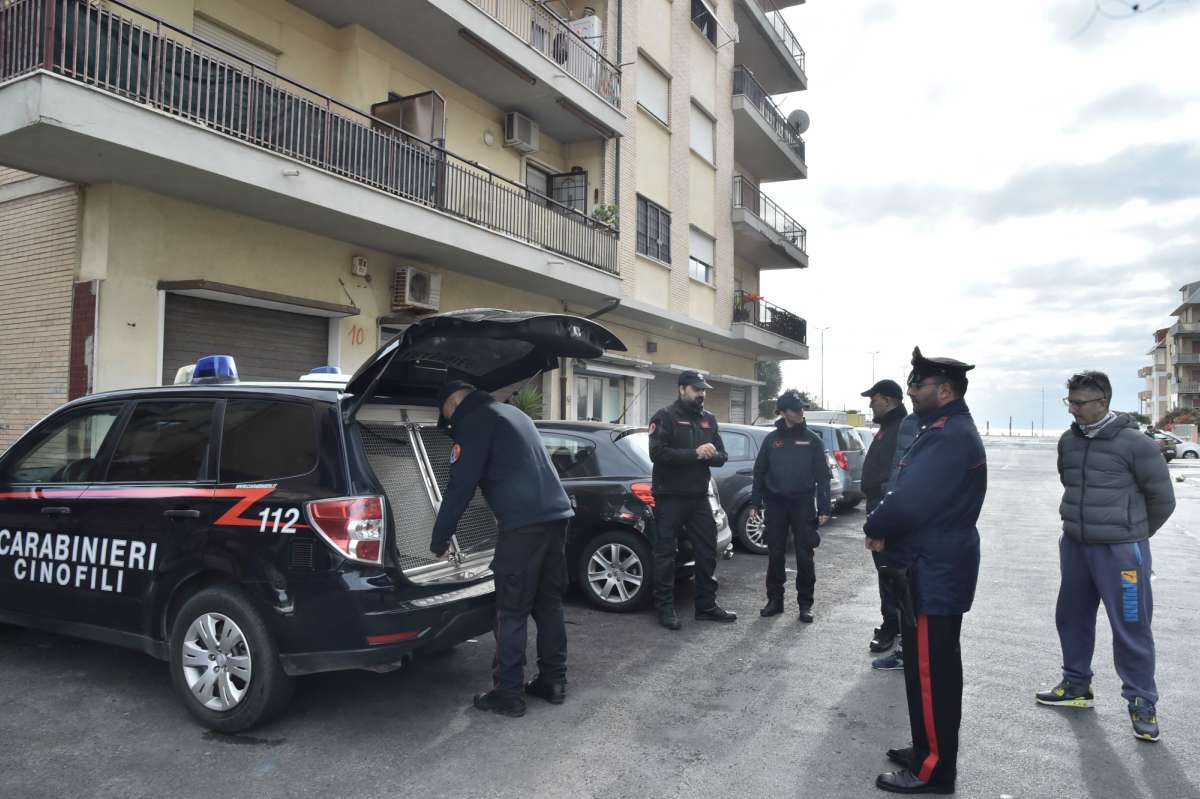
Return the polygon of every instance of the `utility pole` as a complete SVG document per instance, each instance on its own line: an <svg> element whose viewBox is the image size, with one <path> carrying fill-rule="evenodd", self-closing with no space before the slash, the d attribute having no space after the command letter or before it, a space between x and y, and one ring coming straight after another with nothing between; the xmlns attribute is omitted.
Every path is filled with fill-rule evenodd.
<svg viewBox="0 0 1200 799"><path fill-rule="evenodd" d="M871 356L871 384L874 385L875 381L875 356L879 354L880 351L872 351L869 353Z"/></svg>
<svg viewBox="0 0 1200 799"><path fill-rule="evenodd" d="M831 329L832 326L817 328L821 335L821 354L820 377L820 403L823 409L826 407L826 397L824 391L824 334L826 330Z"/></svg>
<svg viewBox="0 0 1200 799"><path fill-rule="evenodd" d="M1042 386L1041 393L1041 424L1040 435L1044 436L1045 428L1045 390Z"/></svg>

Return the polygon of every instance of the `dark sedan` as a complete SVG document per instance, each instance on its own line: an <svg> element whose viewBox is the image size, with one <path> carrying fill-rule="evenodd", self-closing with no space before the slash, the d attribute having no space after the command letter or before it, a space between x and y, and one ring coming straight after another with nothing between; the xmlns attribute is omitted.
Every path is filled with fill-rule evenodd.
<svg viewBox="0 0 1200 799"><path fill-rule="evenodd" d="M567 560L570 577L591 604L603 610L625 612L640 608L651 599L654 523L648 436L645 427L602 423L541 420L536 423L547 451L577 512L568 529ZM731 554L731 532L716 496L715 484L710 495L718 530L718 552ZM689 546L681 541L676 569L687 574L693 565Z"/></svg>

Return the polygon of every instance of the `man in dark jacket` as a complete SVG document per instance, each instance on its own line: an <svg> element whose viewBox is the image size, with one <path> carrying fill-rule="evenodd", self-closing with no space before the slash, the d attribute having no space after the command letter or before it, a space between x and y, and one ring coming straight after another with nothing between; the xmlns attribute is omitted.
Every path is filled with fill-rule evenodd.
<svg viewBox="0 0 1200 799"><path fill-rule="evenodd" d="M963 397L967 389L966 372L975 367L949 358L925 358L915 347L907 391L923 427L902 460L897 478L878 506L869 514L864 529L868 548L878 552L906 544L912 554L908 578L914 618L903 618L902 634L907 644L904 668L913 746L888 750L887 757L905 768L878 776L876 787L895 793L953 793L955 781L963 683L959 642L962 618L973 602L979 568L980 546L976 524L986 493L986 459L983 446Z"/></svg>
<svg viewBox="0 0 1200 799"><path fill-rule="evenodd" d="M881 501L890 478L897 447L899 428L907 413L903 403L903 391L897 382L885 379L879 381L860 395L868 399L874 422L879 426L867 451L862 470L862 489L865 496L867 514L873 511ZM892 647L900 631L899 608L888 581L880 574L878 579L881 603L882 624L874 632L869 648L874 653L884 652ZM878 573L891 553L871 552Z"/></svg>
<svg viewBox="0 0 1200 799"><path fill-rule="evenodd" d="M450 544L459 520L479 487L497 519L499 532L491 568L494 574L496 609L493 690L474 696L475 707L509 716L522 716L525 711L524 692L560 705L565 699L567 642L562 600L566 580L565 537L567 522L575 513L543 446L541 437L528 416L514 406L497 403L491 395L461 381L450 381L441 388L437 399L454 441L450 457L450 476L432 534L430 550L442 560L451 557ZM537 626L538 676L523 686L528 616L532 615Z"/></svg>
<svg viewBox="0 0 1200 799"><path fill-rule="evenodd" d="M728 459L715 416L703 409L707 389L711 387L700 372L687 369L678 376L678 400L654 414L649 426L650 456L653 463L652 488L655 504L654 597L661 625L675 631L681 627L674 605L676 538L685 529L691 541L695 564L695 619L734 623L737 614L722 609L716 602L717 582L715 578L717 529L708 495L711 480L710 467L722 466Z"/></svg>
<svg viewBox="0 0 1200 799"><path fill-rule="evenodd" d="M760 611L760 616L767 617L783 613L785 581L786 549L790 533L794 541L797 570L796 586L800 621L811 624L815 584L814 548L819 544L818 527L828 522L831 510L830 487L831 475L822 438L819 434L808 429L804 419L804 401L797 390L788 390L777 399L776 409L780 416L773 431L764 438L754 465L751 506L755 515L765 510L765 534L769 557L766 581L767 604Z"/></svg>
<svg viewBox="0 0 1200 799"><path fill-rule="evenodd" d="M1068 394L1064 401L1075 421L1058 443L1058 469L1065 493L1059 509L1064 530L1059 542L1061 581L1055 618L1063 654L1063 679L1056 687L1036 694L1038 703L1070 707L1092 707L1094 696L1090 684L1098 603L1104 602L1112 631L1114 659L1136 738L1157 742L1160 733L1156 717L1155 653L1151 624L1152 609L1150 537L1168 520L1176 505L1167 465L1157 445L1139 432L1135 420L1110 411L1111 383L1102 372L1086 371L1072 376L1067 384Z"/></svg>

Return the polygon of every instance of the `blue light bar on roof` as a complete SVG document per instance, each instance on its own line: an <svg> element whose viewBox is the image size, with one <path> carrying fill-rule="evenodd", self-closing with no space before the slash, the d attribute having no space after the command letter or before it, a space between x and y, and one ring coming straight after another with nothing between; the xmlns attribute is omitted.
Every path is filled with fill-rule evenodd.
<svg viewBox="0 0 1200 799"><path fill-rule="evenodd" d="M238 382L238 373L235 361L230 355L209 355L199 359L196 363L191 380L192 384L217 383L233 383Z"/></svg>

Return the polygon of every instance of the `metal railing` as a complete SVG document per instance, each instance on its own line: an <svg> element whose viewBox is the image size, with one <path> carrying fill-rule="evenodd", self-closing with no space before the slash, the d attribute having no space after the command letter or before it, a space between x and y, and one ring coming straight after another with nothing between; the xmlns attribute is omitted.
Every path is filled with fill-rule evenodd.
<svg viewBox="0 0 1200 799"><path fill-rule="evenodd" d="M1140 400L1150 400L1152 397L1152 392L1148 390L1138 391L1138 396Z"/></svg>
<svg viewBox="0 0 1200 799"><path fill-rule="evenodd" d="M1200 323L1195 323L1181 322L1176 324L1178 334L1193 334L1200 333Z"/></svg>
<svg viewBox="0 0 1200 799"><path fill-rule="evenodd" d="M759 295L741 290L735 290L733 321L747 323L805 345L807 324L805 319L767 301Z"/></svg>
<svg viewBox="0 0 1200 799"><path fill-rule="evenodd" d="M793 151L801 160L805 162L805 143L797 127L790 124L771 98L746 67L738 64L734 69L733 90L731 94L744 96L754 105L768 123L781 143Z"/></svg>
<svg viewBox="0 0 1200 799"><path fill-rule="evenodd" d="M601 44L588 42L578 34L543 2L528 0L468 0L474 5L535 50L539 52L615 108L620 109L621 69L600 54Z"/></svg>
<svg viewBox="0 0 1200 799"><path fill-rule="evenodd" d="M1149 376L1153 370L1151 366L1146 366L1139 369L1136 376L1144 378Z"/></svg>
<svg viewBox="0 0 1200 799"><path fill-rule="evenodd" d="M805 72L805 53L791 29L787 24L774 0L753 0L759 3L765 16L782 45L799 67L801 72Z"/></svg>
<svg viewBox="0 0 1200 799"><path fill-rule="evenodd" d="M1176 353L1173 357L1173 364L1200 364L1200 353Z"/></svg>
<svg viewBox="0 0 1200 799"><path fill-rule="evenodd" d="M752 213L802 251L806 253L806 229L797 222L757 187L740 175L736 175L733 180L733 208L744 208Z"/></svg>
<svg viewBox="0 0 1200 799"><path fill-rule="evenodd" d="M139 103L390 194L538 246L614 274L619 274L616 230L379 119L270 70L255 66L218 46L117 0L106 2L148 21L144 23L80 0L18 0L0 9L0 82L42 68L94 88ZM203 46L203 52L166 36L168 30Z"/></svg>
<svg viewBox="0 0 1200 799"><path fill-rule="evenodd" d="M1200 382L1178 382L1176 389L1177 393L1184 394L1200 394Z"/></svg>

